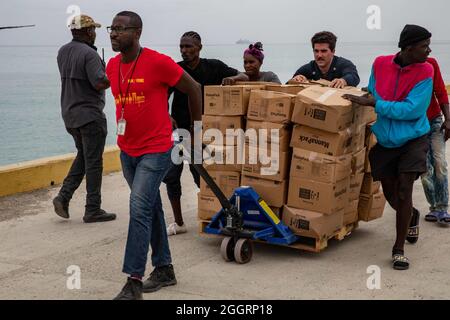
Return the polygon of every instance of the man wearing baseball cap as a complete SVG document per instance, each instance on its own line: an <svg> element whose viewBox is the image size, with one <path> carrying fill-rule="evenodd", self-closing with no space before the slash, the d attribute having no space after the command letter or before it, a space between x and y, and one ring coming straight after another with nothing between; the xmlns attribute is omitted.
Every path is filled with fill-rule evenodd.
<svg viewBox="0 0 450 320"><path fill-rule="evenodd" d="M87 193L85 210L83 221L87 223L110 221L116 218L115 214L108 213L101 209L101 189L103 169L103 154L107 132L107 124L105 115L103 111L105 104L105 91L110 85L105 73L105 65L97 53L94 45L96 37L96 29L102 26L86 15L75 16L69 26L73 37L72 41L60 48L57 59L62 84L61 99L61 111L66 129L73 138L78 152L69 172L63 183L58 195L53 199L54 208L57 215L65 219L69 219L69 203L74 193L86 175L86 187Z"/></svg>

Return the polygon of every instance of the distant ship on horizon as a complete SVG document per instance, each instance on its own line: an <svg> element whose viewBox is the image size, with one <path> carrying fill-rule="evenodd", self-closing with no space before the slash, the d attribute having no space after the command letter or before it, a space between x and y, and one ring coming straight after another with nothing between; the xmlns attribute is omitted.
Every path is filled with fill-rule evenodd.
<svg viewBox="0 0 450 320"><path fill-rule="evenodd" d="M240 40L236 41L236 44L252 44L250 43L252 42L247 39L238 39Z"/></svg>

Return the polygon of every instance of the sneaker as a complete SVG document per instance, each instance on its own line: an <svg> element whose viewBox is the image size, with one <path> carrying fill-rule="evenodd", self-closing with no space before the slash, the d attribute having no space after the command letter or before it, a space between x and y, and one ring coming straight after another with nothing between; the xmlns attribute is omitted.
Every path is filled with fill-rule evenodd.
<svg viewBox="0 0 450 320"><path fill-rule="evenodd" d="M150 277L144 282L143 287L143 292L148 293L157 291L163 287L167 286L176 285L177 281L175 277L173 266L169 264L169 266L160 267L156 267L150 275Z"/></svg>
<svg viewBox="0 0 450 320"><path fill-rule="evenodd" d="M82 220L86 223L90 223L103 222L111 221L116 219L116 214L112 213L108 213L105 211L101 209L96 213L92 214L87 214L86 212Z"/></svg>
<svg viewBox="0 0 450 320"><path fill-rule="evenodd" d="M112 300L143 300L142 292L143 285L142 281L135 279L133 279L129 277L125 285L122 289L121 292Z"/></svg>
<svg viewBox="0 0 450 320"><path fill-rule="evenodd" d="M187 229L184 223L182 226L180 226L175 222L171 224L167 227L167 235L170 236L178 234L186 233L187 231Z"/></svg>
<svg viewBox="0 0 450 320"><path fill-rule="evenodd" d="M59 194L58 196L53 199L53 202L55 213L59 216L65 219L69 219L69 203L63 199Z"/></svg>

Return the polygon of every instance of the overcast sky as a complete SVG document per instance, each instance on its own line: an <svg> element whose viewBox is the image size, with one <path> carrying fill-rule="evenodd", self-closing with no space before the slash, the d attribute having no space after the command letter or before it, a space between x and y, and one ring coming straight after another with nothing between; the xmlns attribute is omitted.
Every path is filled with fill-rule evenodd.
<svg viewBox="0 0 450 320"><path fill-rule="evenodd" d="M0 0L0 26L28 24L37 24L35 28L0 31L0 45L61 45L70 38L66 20L71 15L66 11L70 5L78 5L83 13L87 13L105 27L111 24L113 16L118 12L124 10L131 10L140 14L144 22L143 43L147 45L177 45L180 36L184 31L193 30L198 31L204 40L204 44L230 44L241 38L261 41L265 43L289 43L308 42L314 32L327 29L336 33L342 42L368 41L397 41L402 27L407 23L421 24L433 32L433 40L450 41L449 29L447 23L450 4L449 0L341 0L337 1L323 0L126 0L16 0L12 1ZM368 30L366 23L369 16L366 11L370 5L378 5L381 10L381 30ZM106 28L102 28L98 33L97 44L103 45L109 43Z"/></svg>

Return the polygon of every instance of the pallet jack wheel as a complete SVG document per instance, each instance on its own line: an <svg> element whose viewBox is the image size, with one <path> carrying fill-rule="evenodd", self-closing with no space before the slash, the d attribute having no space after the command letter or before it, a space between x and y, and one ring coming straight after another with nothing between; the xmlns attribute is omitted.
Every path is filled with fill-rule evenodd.
<svg viewBox="0 0 450 320"><path fill-rule="evenodd" d="M221 254L221 255L226 262L230 262L235 260L234 254L234 250L235 246L234 239L230 237L225 237L222 241L220 250Z"/></svg>
<svg viewBox="0 0 450 320"><path fill-rule="evenodd" d="M247 263L251 260L253 252L253 247L252 242L248 239L239 239L234 247L234 257L236 262L240 264L245 264Z"/></svg>

